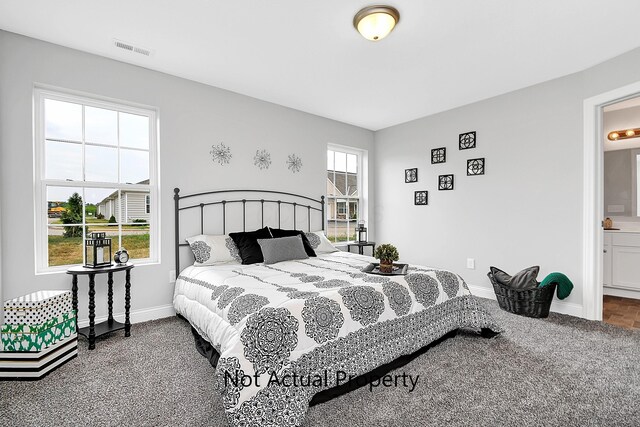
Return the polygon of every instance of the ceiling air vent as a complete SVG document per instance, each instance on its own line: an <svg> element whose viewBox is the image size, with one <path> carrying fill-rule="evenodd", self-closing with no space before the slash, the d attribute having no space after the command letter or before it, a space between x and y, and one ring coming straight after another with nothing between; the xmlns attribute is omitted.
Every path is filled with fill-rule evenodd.
<svg viewBox="0 0 640 427"><path fill-rule="evenodd" d="M151 56L152 50L147 48L130 43L114 39L114 45L119 48L140 54L146 56Z"/></svg>

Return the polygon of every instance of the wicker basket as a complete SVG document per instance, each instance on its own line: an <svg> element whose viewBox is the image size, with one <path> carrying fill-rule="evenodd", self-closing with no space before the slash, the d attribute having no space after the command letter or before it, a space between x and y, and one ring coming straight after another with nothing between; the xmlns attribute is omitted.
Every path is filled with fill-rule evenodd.
<svg viewBox="0 0 640 427"><path fill-rule="evenodd" d="M487 274L493 286L499 306L504 310L512 313L529 317L540 318L544 318L548 317L551 303L556 289L556 282L540 288L524 289L515 289L497 282L491 273Z"/></svg>

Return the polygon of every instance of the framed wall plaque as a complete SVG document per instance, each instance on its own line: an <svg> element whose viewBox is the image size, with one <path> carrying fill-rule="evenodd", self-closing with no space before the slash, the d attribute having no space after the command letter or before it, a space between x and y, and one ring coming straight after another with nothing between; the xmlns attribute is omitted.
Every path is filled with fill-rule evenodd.
<svg viewBox="0 0 640 427"><path fill-rule="evenodd" d="M474 131L470 132L459 134L459 150L462 150L476 148L476 133L477 132Z"/></svg>

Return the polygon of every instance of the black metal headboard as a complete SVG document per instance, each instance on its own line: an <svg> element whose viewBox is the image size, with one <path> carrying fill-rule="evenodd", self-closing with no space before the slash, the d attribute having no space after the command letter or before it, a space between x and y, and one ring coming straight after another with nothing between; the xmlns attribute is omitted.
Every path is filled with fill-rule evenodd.
<svg viewBox="0 0 640 427"><path fill-rule="evenodd" d="M218 190L184 195L180 195L180 189L175 187L174 192L175 218L175 260L176 274L180 274L180 248L189 245L180 239L180 212L199 208L200 226L200 233L204 235L205 223L205 206L222 205L222 234L227 234L227 205L242 203L242 231L246 231L246 216L247 206L259 206L260 210L261 226L265 227L265 219L264 210L265 204L277 204L277 218L278 228L281 228L281 208L283 204L293 206L293 228L297 230L297 211L301 209L307 213L308 231L311 231L311 219L312 211L320 213L320 220L321 230L325 230L325 197L321 196L319 200L302 195L278 191L260 190ZM235 193L259 193L261 198L226 199L224 195L221 200L217 200L219 195ZM181 203L184 199L203 198L209 197L214 200L208 201L203 200L198 203L192 204ZM288 196L286 200L262 198L262 195L275 195Z"/></svg>

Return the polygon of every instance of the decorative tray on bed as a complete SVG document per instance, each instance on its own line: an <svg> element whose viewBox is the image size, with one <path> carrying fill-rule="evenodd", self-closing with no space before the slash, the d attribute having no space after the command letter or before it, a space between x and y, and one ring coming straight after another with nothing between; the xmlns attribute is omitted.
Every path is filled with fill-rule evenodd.
<svg viewBox="0 0 640 427"><path fill-rule="evenodd" d="M408 264L401 264L393 263L393 271L390 273L385 273L380 271L379 267L379 263L371 263L362 270L362 272L371 274L386 275L406 275L408 268Z"/></svg>

